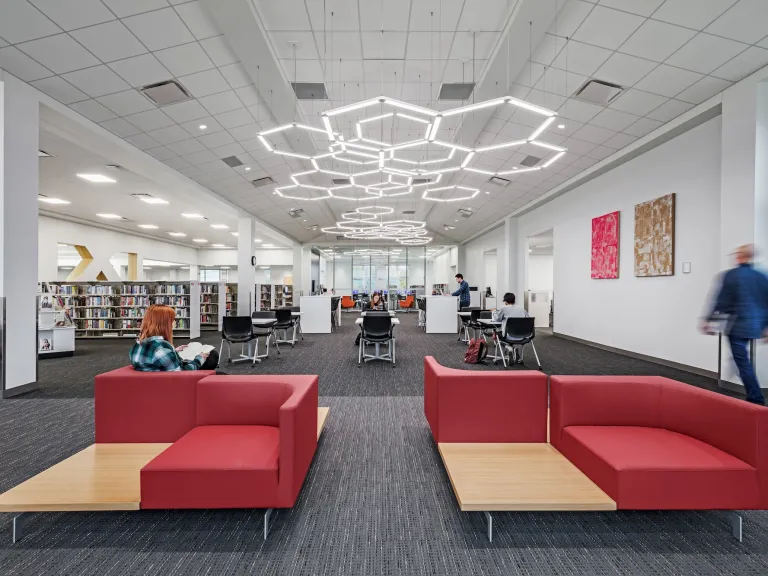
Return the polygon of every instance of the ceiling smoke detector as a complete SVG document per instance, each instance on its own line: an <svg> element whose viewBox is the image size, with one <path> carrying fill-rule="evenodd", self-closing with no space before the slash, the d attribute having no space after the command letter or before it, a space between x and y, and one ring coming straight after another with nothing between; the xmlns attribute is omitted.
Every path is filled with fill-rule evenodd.
<svg viewBox="0 0 768 576"><path fill-rule="evenodd" d="M140 89L143 94L158 106L164 106L192 99L190 93L178 82L173 80L166 81L145 86Z"/></svg>
<svg viewBox="0 0 768 576"><path fill-rule="evenodd" d="M605 107L624 91L624 87L616 84L591 78L579 87L573 95L574 98L584 101L597 104Z"/></svg>
<svg viewBox="0 0 768 576"><path fill-rule="evenodd" d="M475 83L443 83L441 85L438 97L439 100L469 100L474 89Z"/></svg>
<svg viewBox="0 0 768 576"><path fill-rule="evenodd" d="M275 182L272 177L267 176L257 179L251 181L252 185L257 188L276 183Z"/></svg>
<svg viewBox="0 0 768 576"><path fill-rule="evenodd" d="M294 82L291 84L298 100L329 100L324 83Z"/></svg>

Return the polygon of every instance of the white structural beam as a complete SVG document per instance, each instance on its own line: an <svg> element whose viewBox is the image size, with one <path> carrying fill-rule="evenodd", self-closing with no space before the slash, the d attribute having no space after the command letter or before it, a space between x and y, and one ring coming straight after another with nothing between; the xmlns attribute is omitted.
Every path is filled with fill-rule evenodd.
<svg viewBox="0 0 768 576"><path fill-rule="evenodd" d="M252 258L255 252L254 247L254 220L248 215L241 215L238 219L238 242L237 259L238 281L238 293L237 312L238 316L250 316L255 307L255 268L252 262Z"/></svg>

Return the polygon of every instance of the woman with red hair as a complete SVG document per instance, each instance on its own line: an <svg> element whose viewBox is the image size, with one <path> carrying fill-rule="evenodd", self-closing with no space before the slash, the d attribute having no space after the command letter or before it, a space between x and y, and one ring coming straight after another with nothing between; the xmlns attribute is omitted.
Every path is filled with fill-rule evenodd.
<svg viewBox="0 0 768 576"><path fill-rule="evenodd" d="M215 370L218 364L218 353L215 349L197 356L192 360L184 360L179 357L178 352L184 349L185 345L174 348L173 343L173 328L175 321L175 311L172 307L163 305L151 305L147 310L143 319L140 334L130 352L131 362L135 370L142 371Z"/></svg>

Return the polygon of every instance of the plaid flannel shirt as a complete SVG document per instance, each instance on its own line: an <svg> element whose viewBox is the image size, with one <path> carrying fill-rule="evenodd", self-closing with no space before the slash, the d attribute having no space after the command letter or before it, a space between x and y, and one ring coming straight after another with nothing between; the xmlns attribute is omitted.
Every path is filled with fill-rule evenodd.
<svg viewBox="0 0 768 576"><path fill-rule="evenodd" d="M140 341L136 341L129 354L131 362L136 371L166 371L199 370L204 362L204 358L200 355L189 361L181 359L172 345L161 336L153 336Z"/></svg>

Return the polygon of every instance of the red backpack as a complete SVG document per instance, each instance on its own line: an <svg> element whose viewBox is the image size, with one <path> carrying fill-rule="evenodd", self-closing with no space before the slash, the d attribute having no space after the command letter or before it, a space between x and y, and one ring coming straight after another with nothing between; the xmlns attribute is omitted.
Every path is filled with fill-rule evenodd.
<svg viewBox="0 0 768 576"><path fill-rule="evenodd" d="M474 338L470 340L468 348L465 354L464 361L465 363L476 364L483 362L488 353L486 341Z"/></svg>

